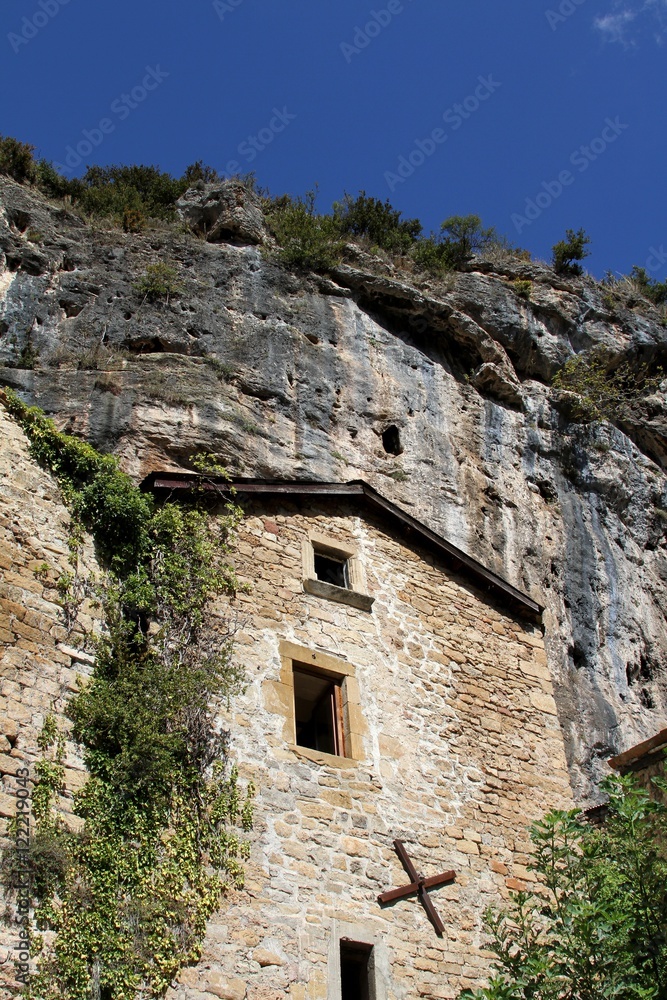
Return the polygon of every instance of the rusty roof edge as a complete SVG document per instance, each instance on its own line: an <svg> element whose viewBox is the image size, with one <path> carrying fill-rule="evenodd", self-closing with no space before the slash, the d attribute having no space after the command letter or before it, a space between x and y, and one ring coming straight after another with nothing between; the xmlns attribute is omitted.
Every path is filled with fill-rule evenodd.
<svg viewBox="0 0 667 1000"><path fill-rule="evenodd" d="M667 727L649 739L608 760L608 765L615 770L620 771L644 757L667 747Z"/></svg>
<svg viewBox="0 0 667 1000"><path fill-rule="evenodd" d="M363 480L355 480L344 483L330 483L310 481L235 479L228 481L211 476L210 488L218 487L236 490L237 494L301 495L356 496L365 499L369 506L399 522L403 527L414 532L442 554L454 559L472 573L540 617L544 610L542 606L470 555L450 542L389 500ZM153 472L141 484L142 490L162 490L187 489L201 480L201 476L195 473L169 472Z"/></svg>

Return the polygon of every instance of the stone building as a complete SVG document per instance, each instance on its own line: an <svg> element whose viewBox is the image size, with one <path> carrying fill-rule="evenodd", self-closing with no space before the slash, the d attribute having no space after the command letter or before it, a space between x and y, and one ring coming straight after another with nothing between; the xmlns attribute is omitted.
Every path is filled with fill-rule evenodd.
<svg viewBox="0 0 667 1000"><path fill-rule="evenodd" d="M650 790L654 797L660 799L667 804L667 796L655 786L652 780L655 776L662 779L667 778L667 729L663 729L650 739L634 746L607 761L611 767L621 775L634 774L639 782Z"/></svg>
<svg viewBox="0 0 667 1000"><path fill-rule="evenodd" d="M482 932L482 910L530 879L526 825L549 807L571 803L565 756L543 644L539 605L362 483L342 485L252 482L236 484L246 513L236 547L237 572L253 589L235 600L240 623L236 655L247 670L248 686L228 720L242 776L256 780L259 791L246 889L231 895L211 922L200 965L182 972L173 1000L245 1000L455 997L462 987L482 983L489 964ZM0 411L0 510L1 768L0 825L15 814L15 770L37 758L37 736L48 711L60 713L93 660L85 646L95 610L82 606L73 631L66 628L56 581L68 568L69 516L53 479L31 460L22 432ZM381 906L378 895L414 882L394 849L398 839L419 874L432 880L429 895L443 929L440 935L414 892ZM86 776L76 746L68 744L65 812ZM0 978L12 996L14 931L10 926L0 936ZM169 474L150 478L157 495L187 493L190 477ZM87 542L80 569L97 571L91 547Z"/></svg>
<svg viewBox="0 0 667 1000"><path fill-rule="evenodd" d="M539 605L364 484L276 483L255 481L235 483L245 513L236 548L236 570L252 590L235 601L242 624L236 654L247 670L248 686L228 722L242 775L254 778L259 789L253 850L246 885L211 923L201 964L184 972L173 997L266 1000L287 996L301 1000L374 998L455 997L462 987L482 984L490 958L483 948L482 915L485 908L529 880L527 824L549 808L571 805L564 750L542 638ZM193 477L168 474L152 475L146 485L160 496L185 496ZM430 917L415 891L418 880L454 871L455 879L432 879ZM414 890L383 906L377 896L408 883ZM405 871L393 844L399 840L419 873Z"/></svg>

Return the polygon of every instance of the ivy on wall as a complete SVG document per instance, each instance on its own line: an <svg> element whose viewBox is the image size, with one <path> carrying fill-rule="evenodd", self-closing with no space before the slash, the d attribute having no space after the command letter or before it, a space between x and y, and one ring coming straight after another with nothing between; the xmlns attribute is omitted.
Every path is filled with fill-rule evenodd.
<svg viewBox="0 0 667 1000"><path fill-rule="evenodd" d="M40 737L42 757L37 766L34 800L35 831L30 850L37 930L32 945L39 966L24 995L35 1000L129 1000L161 997L182 967L198 960L207 922L229 887L242 887L248 844L242 837L252 823L252 785L243 792L229 758L227 736L216 726L213 706L241 689L243 675L230 661L234 625L211 614L211 599L220 594L233 596L238 586L228 555L241 512L227 494L222 514L211 520L207 506L211 493L202 489L195 502L186 506L170 502L159 507L120 470L115 459L58 430L38 409L28 407L8 389L1 400L26 433L34 458L55 475L72 516L71 559L74 570L58 583L64 605L71 603L78 553L85 529L92 534L104 575L93 588L104 626L96 639L94 673L67 704L73 738L82 746L89 779L75 798L75 811L84 823L73 831L59 811L58 798L64 787L64 736L50 717Z"/></svg>

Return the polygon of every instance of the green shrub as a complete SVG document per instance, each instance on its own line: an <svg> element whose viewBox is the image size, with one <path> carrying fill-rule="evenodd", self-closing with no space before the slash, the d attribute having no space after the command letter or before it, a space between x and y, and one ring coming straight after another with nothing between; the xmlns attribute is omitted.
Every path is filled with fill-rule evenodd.
<svg viewBox="0 0 667 1000"><path fill-rule="evenodd" d="M651 278L647 273L645 268L634 265L630 275L630 279L636 286L641 294L657 305L667 302L667 281L661 283L656 280Z"/></svg>
<svg viewBox="0 0 667 1000"><path fill-rule="evenodd" d="M660 366L651 374L648 364L631 365L627 360L613 368L613 357L603 348L596 348L589 352L580 354L569 360L553 378L552 384L555 388L576 393L582 398L579 410L572 415L583 421L606 419L612 422L617 422L627 417L633 404L656 391L665 376Z"/></svg>
<svg viewBox="0 0 667 1000"><path fill-rule="evenodd" d="M433 274L439 274L451 269L448 247L434 236L430 236L421 239L415 243L410 255L414 263L419 270Z"/></svg>
<svg viewBox="0 0 667 1000"><path fill-rule="evenodd" d="M35 147L11 137L0 136L0 174L6 174L19 183L32 182L36 179L37 171L34 156Z"/></svg>
<svg viewBox="0 0 667 1000"><path fill-rule="evenodd" d="M532 290L532 281L520 279L516 278L513 283L514 290L517 296L529 300Z"/></svg>
<svg viewBox="0 0 667 1000"><path fill-rule="evenodd" d="M121 221L126 211L137 211L150 218L171 219L175 213L175 203L188 186L187 180L176 178L154 166L134 165L128 166L90 167L81 179L80 186L76 199L81 209L89 214L101 217L116 217Z"/></svg>
<svg viewBox="0 0 667 1000"><path fill-rule="evenodd" d="M388 200L384 202L361 191L355 200L347 193L341 202L334 204L334 216L339 226L342 235L357 238L366 238L374 245L390 253L402 255L407 253L421 234L421 222L417 219L400 220L401 213L393 208Z"/></svg>
<svg viewBox="0 0 667 1000"><path fill-rule="evenodd" d="M449 217L442 223L440 235L417 240L410 255L419 269L436 273L457 269L472 260L475 254L480 252L499 239L494 228L483 228L480 217L475 215Z"/></svg>
<svg viewBox="0 0 667 1000"><path fill-rule="evenodd" d="M63 198L68 197L74 199L81 191L82 185L79 179L67 179L57 172L51 162L42 158L36 165L36 182L41 191L49 197L54 198Z"/></svg>
<svg viewBox="0 0 667 1000"><path fill-rule="evenodd" d="M341 259L344 245L339 224L333 215L321 215L315 212L315 192L309 192L305 198L294 199L287 195L273 202L267 219L269 226L279 245L278 255L284 264L303 270L325 271L336 265Z"/></svg>
<svg viewBox="0 0 667 1000"><path fill-rule="evenodd" d="M136 292L145 300L152 302L164 301L168 303L171 297L177 296L182 293L183 287L178 279L178 273L173 267L163 262L148 265L145 273L133 287Z"/></svg>
<svg viewBox="0 0 667 1000"><path fill-rule="evenodd" d="M571 276L582 275L583 269L578 262L590 255L590 251L585 248L592 242L583 229L577 231L566 229L566 239L555 244L552 249L552 265L557 274Z"/></svg>
<svg viewBox="0 0 667 1000"><path fill-rule="evenodd" d="M219 183L222 179L216 169L204 164L202 160L199 160L187 167L183 175L182 181L189 187L193 186L195 183L200 182L207 184Z"/></svg>
<svg viewBox="0 0 667 1000"><path fill-rule="evenodd" d="M449 266L456 268L470 261L474 255L480 252L497 238L494 227L483 229L481 219L478 215L469 215L465 216L452 216L442 222L441 229L442 237L447 250Z"/></svg>

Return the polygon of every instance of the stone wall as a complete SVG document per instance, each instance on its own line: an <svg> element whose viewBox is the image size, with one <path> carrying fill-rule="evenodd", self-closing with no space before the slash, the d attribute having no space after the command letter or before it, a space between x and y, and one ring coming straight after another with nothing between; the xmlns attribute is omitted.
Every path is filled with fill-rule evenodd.
<svg viewBox="0 0 667 1000"><path fill-rule="evenodd" d="M463 987L481 984L490 964L480 927L483 910L529 880L527 824L549 807L567 807L571 801L563 743L540 629L519 621L467 581L391 535L382 522L351 507L315 502L306 510L265 500L249 505L237 547L237 567L252 591L236 599L234 611L242 625L235 653L247 670L248 688L227 720L243 778L253 778L259 789L247 885L211 923L201 964L184 972L171 1000L266 1000L286 996L307 1000L338 997L335 977L339 936L376 944L380 995L395 998L451 998ZM355 729L361 740L353 759L339 759L295 746L286 673L290 660L312 662L354 677ZM304 593L304 547L314 532L356 551L367 593L376 599L370 612ZM380 892L409 881L391 845L395 838L403 839L418 869L428 876L455 868L457 883L434 890L432 897L448 930L440 940L415 897L381 908L375 899Z"/></svg>
<svg viewBox="0 0 667 1000"><path fill-rule="evenodd" d="M92 658L85 648L84 635L90 633L94 623L85 604L68 627L56 583L63 574L72 571L68 544L69 516L53 479L31 460L23 433L0 407L0 781L0 842L5 846L8 820L16 815L16 770L27 766L34 778L34 764L38 754L37 739L48 713L54 713L65 727L64 705L76 687L77 677L89 674ZM18 940L18 930L11 920L0 926L0 991L19 986L13 979L13 950ZM84 768L72 744L68 744L66 763L67 792L60 803L74 825L77 821L71 814L72 794L86 780ZM85 544L80 570L84 579L96 569L89 542Z"/></svg>

